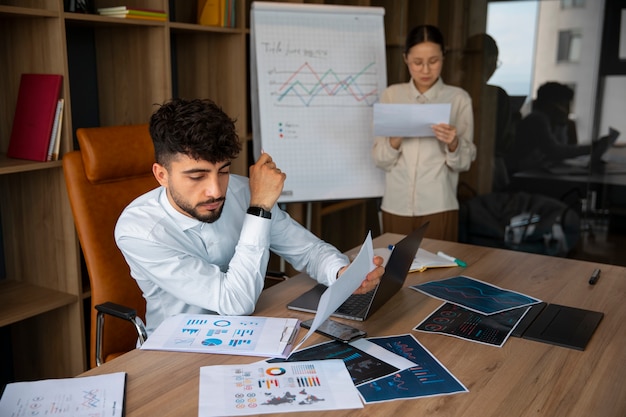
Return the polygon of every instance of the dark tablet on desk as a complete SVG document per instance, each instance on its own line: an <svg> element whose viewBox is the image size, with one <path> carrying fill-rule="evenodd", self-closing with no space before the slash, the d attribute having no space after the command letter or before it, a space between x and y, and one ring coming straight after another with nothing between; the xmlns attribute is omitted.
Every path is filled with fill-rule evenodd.
<svg viewBox="0 0 626 417"><path fill-rule="evenodd" d="M530 340L538 341L579 350L584 350L604 315L603 313L599 312L554 304L549 304L538 313L536 317L523 332L521 337Z"/></svg>

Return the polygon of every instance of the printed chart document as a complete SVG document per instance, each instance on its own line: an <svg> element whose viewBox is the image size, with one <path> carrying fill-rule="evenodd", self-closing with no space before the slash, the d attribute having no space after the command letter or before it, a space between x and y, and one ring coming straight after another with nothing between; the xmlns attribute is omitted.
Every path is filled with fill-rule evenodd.
<svg viewBox="0 0 626 417"><path fill-rule="evenodd" d="M291 362L272 364L260 362L244 365L222 365L201 367L199 389L199 417L234 416L303 411L313 411L363 408L358 392L352 383L344 362L338 359L317 361Z"/></svg>
<svg viewBox="0 0 626 417"><path fill-rule="evenodd" d="M425 283L409 287L432 297L458 305L475 312L487 315L498 313L516 308L533 305L542 301L515 291L503 289L494 285L466 276L457 276L449 278Z"/></svg>
<svg viewBox="0 0 626 417"><path fill-rule="evenodd" d="M359 385L357 389L366 403L370 403L454 394L468 392L467 388L451 373L411 334L403 334L394 336L371 338L366 339L371 343L376 344L385 349L410 361L412 365L391 375Z"/></svg>
<svg viewBox="0 0 626 417"><path fill-rule="evenodd" d="M299 329L299 320L294 318L284 318L245 316L225 316L204 314L196 315L181 314L166 319L153 333L140 348L148 350L162 350L220 354L275 357L284 357L288 355L293 347L293 343Z"/></svg>
<svg viewBox="0 0 626 417"><path fill-rule="evenodd" d="M445 302L438 309L416 326L413 330L431 333L438 333L493 346L502 347L511 334L513 330L526 314L531 307L522 307L490 315L486 315L474 312L452 303Z"/></svg>
<svg viewBox="0 0 626 417"><path fill-rule="evenodd" d="M403 137L433 137L434 135L431 126L440 123L450 123L451 104L395 104L375 103L373 106L374 136Z"/></svg>
<svg viewBox="0 0 626 417"><path fill-rule="evenodd" d="M374 269L373 259L374 253L371 232L369 232L359 252L355 258L337 281L326 289L320 298L315 316L309 330L293 350L297 350L332 313L360 286L366 275Z"/></svg>
<svg viewBox="0 0 626 417"><path fill-rule="evenodd" d="M59 379L52 379L29 382L18 382L8 384L0 401L0 416L15 417L49 416L66 417L122 417L124 413L124 397L126 378L126 372L120 372L93 376Z"/></svg>

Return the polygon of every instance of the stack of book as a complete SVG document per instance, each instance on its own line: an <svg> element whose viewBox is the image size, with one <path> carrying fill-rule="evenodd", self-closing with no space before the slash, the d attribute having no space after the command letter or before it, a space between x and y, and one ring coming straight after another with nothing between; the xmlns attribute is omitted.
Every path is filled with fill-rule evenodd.
<svg viewBox="0 0 626 417"><path fill-rule="evenodd" d="M167 21L167 14L164 10L160 10L122 6L118 6L114 7L100 8L97 10L100 15L111 17L139 19L163 21Z"/></svg>
<svg viewBox="0 0 626 417"><path fill-rule="evenodd" d="M235 0L198 0L198 24L208 26L213 26L226 27L230 28L235 27Z"/></svg>
<svg viewBox="0 0 626 417"><path fill-rule="evenodd" d="M7 151L7 157L39 161L49 161L58 160L61 135L61 128L63 115L64 99L60 97L63 78L60 74L22 74L21 77L11 134Z"/></svg>

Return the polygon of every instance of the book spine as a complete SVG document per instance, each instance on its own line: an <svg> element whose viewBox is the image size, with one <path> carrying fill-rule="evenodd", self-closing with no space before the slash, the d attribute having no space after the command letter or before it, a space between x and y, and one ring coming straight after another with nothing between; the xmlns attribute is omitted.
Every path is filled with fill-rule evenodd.
<svg viewBox="0 0 626 417"><path fill-rule="evenodd" d="M58 133L60 130L60 126L59 126L61 114L62 114L64 99L59 99L57 103L51 134L49 144L47 156L47 161L52 161L54 149L55 149Z"/></svg>
<svg viewBox="0 0 626 417"><path fill-rule="evenodd" d="M136 10L126 10L128 11L114 12L100 12L100 15L107 16L120 16L131 15L157 17L166 18L167 14L163 12L152 12Z"/></svg>
<svg viewBox="0 0 626 417"><path fill-rule="evenodd" d="M63 109L65 106L65 100L61 98L59 102L61 108L59 112L57 131L56 137L54 139L54 148L52 151L52 156L51 161L55 161L59 159L59 151L61 148L61 128L63 125Z"/></svg>
<svg viewBox="0 0 626 417"><path fill-rule="evenodd" d="M220 26L222 18L221 9L221 4L223 0L198 0L198 24L206 26Z"/></svg>

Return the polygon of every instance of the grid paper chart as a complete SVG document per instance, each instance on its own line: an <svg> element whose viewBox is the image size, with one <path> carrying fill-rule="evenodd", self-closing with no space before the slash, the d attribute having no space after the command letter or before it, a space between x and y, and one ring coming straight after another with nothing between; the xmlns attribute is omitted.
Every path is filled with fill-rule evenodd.
<svg viewBox="0 0 626 417"><path fill-rule="evenodd" d="M322 8L275 12L254 11L253 32L255 61L253 70L257 75L254 81L258 83L257 131L254 135L256 152L262 147L288 176L279 202L308 201L380 196L383 189L383 173L374 166L369 153L373 142L372 119L372 107L386 85L386 65L382 15L374 14L328 13Z"/></svg>

